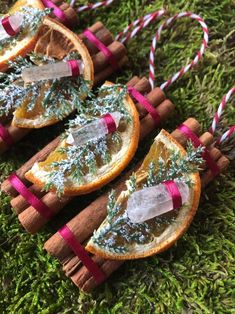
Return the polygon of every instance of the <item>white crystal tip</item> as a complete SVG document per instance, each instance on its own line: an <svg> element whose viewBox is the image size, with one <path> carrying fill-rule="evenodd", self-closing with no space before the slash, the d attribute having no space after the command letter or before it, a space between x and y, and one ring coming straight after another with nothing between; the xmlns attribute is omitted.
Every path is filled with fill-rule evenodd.
<svg viewBox="0 0 235 314"><path fill-rule="evenodd" d="M74 139L72 134L70 133L66 140L66 143L72 145L74 144Z"/></svg>
<svg viewBox="0 0 235 314"><path fill-rule="evenodd" d="M10 16L9 19L11 25L15 32L16 31L17 33L17 30L18 32L23 21L23 14L19 12L14 13L16 14Z"/></svg>

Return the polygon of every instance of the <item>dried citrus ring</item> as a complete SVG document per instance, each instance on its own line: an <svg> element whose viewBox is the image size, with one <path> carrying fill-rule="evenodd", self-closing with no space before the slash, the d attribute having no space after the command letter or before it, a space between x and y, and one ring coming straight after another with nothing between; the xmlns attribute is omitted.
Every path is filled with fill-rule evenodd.
<svg viewBox="0 0 235 314"><path fill-rule="evenodd" d="M85 165L83 169L85 173L83 180L80 184L73 180L72 175L67 175L63 195L77 195L86 194L100 188L115 178L123 171L134 155L138 145L140 128L139 116L135 106L132 100L128 94L126 94L123 102L130 118L128 121L126 119L121 122L117 130L120 136L120 141L118 145L110 138L107 139L107 145L110 157L110 160L106 163L101 162L100 157L96 155L97 169L96 173L93 177ZM67 155L58 151L61 148L68 146L68 145L64 139L59 145L56 150L49 155L45 161L39 163L35 163L31 169L24 175L27 179L42 188L44 188L48 183L48 176L52 170L51 165L52 162L57 162L67 159ZM106 81L105 85L110 85L112 84ZM49 189L54 192L56 188Z"/></svg>
<svg viewBox="0 0 235 314"><path fill-rule="evenodd" d="M123 260L128 259L134 259L146 257L162 252L174 244L183 234L189 226L196 212L199 202L201 186L199 172L189 174L192 183L189 189L189 200L178 211L172 211L158 217L145 221L144 224L130 224L120 218L125 216L129 191L123 191L119 196L116 203L120 209L112 218L112 223L107 217L95 233L95 238L91 238L86 247L86 250L103 258ZM152 161L158 161L161 157L165 162L166 166L170 160L172 155L172 151L180 153L180 156L184 156L186 152L182 146L176 141L163 129L155 139L154 142L142 165L136 173L137 189L142 187L146 180L149 166ZM114 225L119 220L119 226L125 227L121 229ZM110 243L114 246L110 249ZM129 241L126 240L129 235Z"/></svg>
<svg viewBox="0 0 235 314"><path fill-rule="evenodd" d="M60 60L67 56L70 52L78 52L84 64L84 71L83 76L85 80L90 82L90 89L94 78L94 73L93 64L89 52L85 46L75 33L68 29L57 21L48 17L44 18L43 23L39 30L38 39L35 46L34 53L40 54ZM16 109L12 123L15 126L25 128L40 128L51 125L62 119L55 115L52 117L44 117L44 109L41 102L43 94L51 87L49 82L42 87L33 110L28 111L27 106L30 100L30 96L23 101L21 106ZM66 116L73 111L72 106L70 111L69 107ZM86 98L87 95L81 95L81 98Z"/></svg>
<svg viewBox="0 0 235 314"><path fill-rule="evenodd" d="M7 64L10 60L14 60L17 56L24 56L28 53L33 50L37 40L37 34L34 35L33 36L29 30L28 35L27 33L22 35L22 38L19 39L13 47L9 47L8 49L2 49L2 51L0 51L0 71L2 72L7 70L8 68L8 64ZM40 0L18 0L10 9L8 13L10 15L14 14L15 12L20 11L24 7L30 7L39 9L43 10L45 8Z"/></svg>

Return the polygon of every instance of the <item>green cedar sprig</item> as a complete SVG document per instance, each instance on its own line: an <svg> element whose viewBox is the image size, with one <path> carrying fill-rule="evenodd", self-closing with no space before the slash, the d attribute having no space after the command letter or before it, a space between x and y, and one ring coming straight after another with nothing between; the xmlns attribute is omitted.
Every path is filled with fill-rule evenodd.
<svg viewBox="0 0 235 314"><path fill-rule="evenodd" d="M64 192L64 188L69 176L74 183L80 184L84 183L84 176L87 174L83 171L86 166L89 170L89 175L95 176L97 171L98 165L97 167L96 157L99 156L104 164L108 163L110 160L110 156L109 149L107 145L106 138L102 138L95 141L91 141L80 147L73 145L58 149L58 153L65 154L67 158L59 161L53 162L48 166L51 168L48 176L47 183L45 186L45 190L47 191L53 187L55 187L58 195L60 195Z"/></svg>
<svg viewBox="0 0 235 314"><path fill-rule="evenodd" d="M203 162L201 155L204 149L201 145L195 149L191 141L188 141L186 150L187 152L182 158L180 152L172 151L170 155L170 161L168 160L164 161L161 157L156 164L154 161L150 163L148 171L147 181L145 186L149 187L150 186L156 185L164 181L172 180L180 178L186 183L190 185L190 180L189 175L198 171Z"/></svg>

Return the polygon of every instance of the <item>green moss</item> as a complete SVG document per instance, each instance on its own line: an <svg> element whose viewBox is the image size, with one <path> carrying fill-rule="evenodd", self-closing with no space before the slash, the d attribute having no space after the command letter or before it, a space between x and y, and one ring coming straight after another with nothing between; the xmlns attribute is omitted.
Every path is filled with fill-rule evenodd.
<svg viewBox="0 0 235 314"><path fill-rule="evenodd" d="M235 224L234 214L235 202L234 189L235 167L230 167L225 174L212 183L203 194L197 215L185 236L173 247L165 253L143 260L126 262L105 284L90 295L83 294L65 277L58 262L43 251L43 243L63 224L91 200L91 196L80 198L67 207L57 219L36 236L29 236L19 224L9 205L9 198L0 194L0 253L1 257L0 272L0 313L90 313L201 313L234 313L234 292ZM132 20L146 13L165 6L172 14L180 10L189 10L201 15L208 23L210 34L209 48L202 62L167 91L167 95L176 105L176 111L173 118L163 126L170 131L188 116L195 116L202 122L205 130L210 126L212 115L215 111L223 95L234 83L234 29L235 25L234 14L235 5L229 0L214 1L208 0L180 1L170 0L163 1L131 0L116 0L112 6L95 11L80 14L80 30L96 20L102 20L115 34L120 31ZM188 19L181 19L172 30L164 32L156 54L157 85L161 83L186 62L184 57L190 58L197 50L202 38L200 26L195 22L191 23ZM46 130L36 131L13 149L0 158L0 181L16 169L63 128L63 123ZM123 84L133 75L147 75L148 71L147 61L151 39L155 26L151 26L127 45L131 61L124 71L112 79ZM234 108L229 104L222 120L222 125L234 124ZM145 143L137 156L143 155L149 148L149 143Z"/></svg>

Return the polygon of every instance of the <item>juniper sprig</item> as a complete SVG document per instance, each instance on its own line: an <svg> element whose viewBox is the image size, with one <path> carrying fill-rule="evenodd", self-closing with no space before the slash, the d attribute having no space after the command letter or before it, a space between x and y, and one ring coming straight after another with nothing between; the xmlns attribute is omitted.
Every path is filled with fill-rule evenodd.
<svg viewBox="0 0 235 314"><path fill-rule="evenodd" d="M194 148L192 143L193 142L189 141L186 149L187 153L183 156L179 153L181 152L171 151L170 156L170 160L164 160L160 157L157 163L151 162L149 166L147 179L146 186L150 187L151 186L156 185L164 181L172 180L177 179L182 179L186 183L190 184L189 175L199 170L203 162L201 155L204 149L201 145L197 148Z"/></svg>

